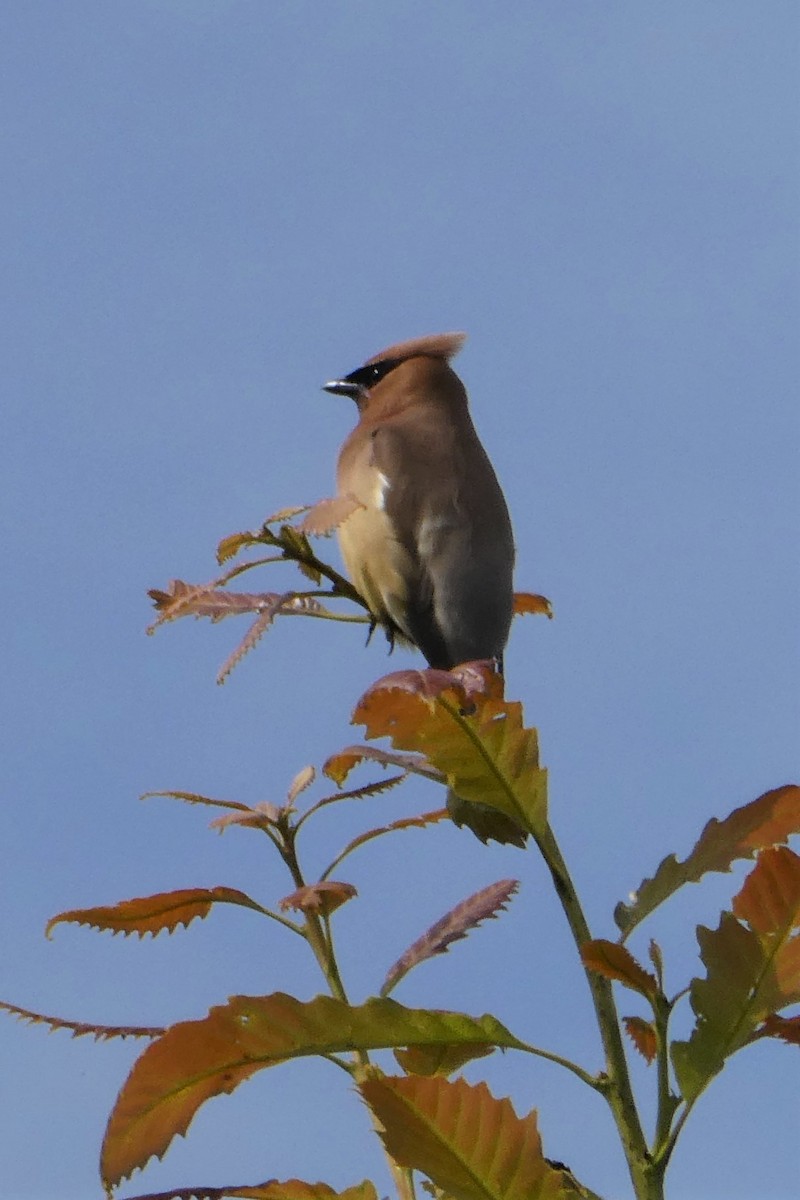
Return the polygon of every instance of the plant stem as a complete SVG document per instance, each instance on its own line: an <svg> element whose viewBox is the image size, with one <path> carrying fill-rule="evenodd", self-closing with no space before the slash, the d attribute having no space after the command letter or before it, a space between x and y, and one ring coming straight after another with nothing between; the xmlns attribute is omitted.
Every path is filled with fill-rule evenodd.
<svg viewBox="0 0 800 1200"><path fill-rule="evenodd" d="M663 1166L653 1162L641 1124L631 1083L611 981L584 967L605 1053L607 1078L603 1091L618 1129L637 1200L663 1200ZM543 832L533 834L539 849L551 874L555 888L578 950L591 939L591 933L574 886L552 829L548 823Z"/></svg>
<svg viewBox="0 0 800 1200"><path fill-rule="evenodd" d="M333 996L344 1003L350 1003L338 969L329 923L316 914L306 911L305 916L305 934ZM388 1164L397 1190L398 1200L415 1200L415 1194L412 1171L398 1165L385 1150ZM284 838L281 853L297 889L306 885L297 857L293 833ZM348 1072L356 1079L370 1068L370 1057L365 1050L355 1051L356 1065ZM380 1136L380 1124L375 1114L369 1109L373 1127ZM346 1066L339 1060L336 1065Z"/></svg>

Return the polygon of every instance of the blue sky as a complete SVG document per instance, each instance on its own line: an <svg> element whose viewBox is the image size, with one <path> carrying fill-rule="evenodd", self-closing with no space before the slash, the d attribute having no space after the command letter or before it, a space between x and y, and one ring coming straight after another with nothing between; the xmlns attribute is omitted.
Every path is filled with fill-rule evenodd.
<svg viewBox="0 0 800 1200"><path fill-rule="evenodd" d="M3 429L0 482L4 585L0 916L6 1000L75 1019L156 1025L197 1016L232 993L315 995L322 981L280 929L232 908L169 938L139 942L62 926L48 943L42 927L54 912L186 886L236 885L270 904L291 889L254 834L208 832L205 812L136 797L147 789L184 788L250 802L281 799L296 770L355 740L348 713L371 680L412 658L363 647L361 630L294 621L280 624L220 689L213 676L242 631L185 622L146 640L147 587L211 577L216 540L283 506L331 495L336 449L353 422L352 407L319 387L393 340L458 328L471 334L457 364L510 504L518 549L517 587L549 595L557 619L518 622L507 653L508 688L540 730L554 823L598 936L613 936L611 908L670 852L687 853L705 821L798 776L798 182L798 12L794 3L504 3L267 3L254 0L139 0L139 4L29 0L0 14ZM350 863L361 898L341 912L339 942L353 998L369 996L403 948L455 901L499 877L523 882L510 912L410 977L396 993L403 1003L494 1012L520 1035L599 1068L599 1047L561 917L535 855L482 846L444 827L385 840ZM386 1192L390 1182L360 1104L325 1065L300 1064L266 1073L201 1111L188 1136L120 1193L295 1175L344 1187L370 1174ZM99 1193L96 1162L104 1121L137 1047L93 1044L0 1022L0 1192L17 1200L81 1200ZM796 1052L770 1043L743 1053L702 1100L679 1148L670 1179L674 1200L785 1200L798 1183ZM546 1151L614 1200L627 1194L624 1168L602 1105L557 1069L496 1055L466 1073L539 1113ZM694 925L713 923L741 880L740 872L688 890L648 924L633 949L659 939L675 991L697 970ZM360 829L439 804L439 794L412 788L322 819L308 841L311 872Z"/></svg>

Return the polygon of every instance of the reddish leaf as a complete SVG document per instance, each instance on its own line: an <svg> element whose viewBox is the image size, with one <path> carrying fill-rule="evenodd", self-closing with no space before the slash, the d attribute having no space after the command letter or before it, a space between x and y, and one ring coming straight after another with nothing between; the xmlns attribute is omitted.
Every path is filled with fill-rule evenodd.
<svg viewBox="0 0 800 1200"><path fill-rule="evenodd" d="M390 833L413 828L423 828L447 818L447 809L439 809L413 817L399 819L384 826L368 830L354 838L323 872L323 878L327 877L352 851L374 839Z"/></svg>
<svg viewBox="0 0 800 1200"><path fill-rule="evenodd" d="M391 1157L402 1166L419 1170L454 1200L553 1200L575 1194L563 1172L552 1168L543 1156L535 1111L519 1119L508 1099L495 1100L484 1083L472 1086L465 1081L412 1076L366 1080L359 1086L363 1096L383 1126L381 1136Z"/></svg>
<svg viewBox="0 0 800 1200"><path fill-rule="evenodd" d="M153 588L149 593L160 615L145 631L151 635L160 625L184 617L207 618L216 623L227 617L255 613L267 620L267 613L272 620L277 615L300 615L329 616L334 615L315 598L295 591L280 593L271 592L245 593L222 590L219 580L204 585L192 585L173 580L167 593Z"/></svg>
<svg viewBox="0 0 800 1200"><path fill-rule="evenodd" d="M653 1024L637 1016L623 1017L623 1024L636 1049L644 1057L648 1064L652 1063L657 1053L657 1035Z"/></svg>
<svg viewBox="0 0 800 1200"><path fill-rule="evenodd" d="M408 972L423 961L447 951L452 942L466 937L469 931L486 919L493 919L504 909L519 886L519 881L507 879L497 882L473 894L449 911L408 948L388 972L380 993L386 996Z"/></svg>
<svg viewBox="0 0 800 1200"><path fill-rule="evenodd" d="M356 887L348 883L332 881L326 881L315 884L304 886L279 901L281 910L293 909L298 911L329 915L342 905L357 895Z"/></svg>
<svg viewBox="0 0 800 1200"><path fill-rule="evenodd" d="M209 829L215 829L222 833L226 828L235 825L247 828L267 829L275 825L279 819L282 809L266 800L253 806L241 806L240 810L229 813L213 820L209 824Z"/></svg>
<svg viewBox="0 0 800 1200"><path fill-rule="evenodd" d="M310 505L301 505L299 506L289 506L277 511L264 519L263 527L274 525L284 525L284 523L291 520L299 514L309 511ZM263 533L259 536L263 537Z"/></svg>
<svg viewBox="0 0 800 1200"><path fill-rule="evenodd" d="M226 1005L213 1008L205 1019L173 1025L139 1057L119 1095L107 1127L101 1162L102 1179L111 1188L155 1155L161 1157L175 1135L185 1134L198 1108L211 1097L229 1093L256 1072L297 1057L361 1050L393 1049L401 1046L471 1044L524 1048L522 1044L494 1018L487 1016L475 1019L458 1013L408 1009L390 1000L372 1000L356 1008L325 996L304 1003L282 993L259 997L234 996Z"/></svg>
<svg viewBox="0 0 800 1200"><path fill-rule="evenodd" d="M141 794L140 800L159 797L176 799L194 805L202 805L227 809L244 812L251 812L252 810L249 806L241 802L210 798L198 793L179 791L154 791Z"/></svg>
<svg viewBox="0 0 800 1200"><path fill-rule="evenodd" d="M756 866L748 876L742 889L733 901L733 910L736 916L745 921L759 934L768 934L796 928L800 925L800 857L788 848L783 846L765 850L758 857Z"/></svg>
<svg viewBox="0 0 800 1200"><path fill-rule="evenodd" d="M73 1022L60 1018L37 1013L0 1000L0 1009L30 1024L45 1024L52 1030L62 1030L70 1032L73 1037L90 1036L99 1041L103 1040L124 1039L128 1037L153 1039L162 1035L166 1030L162 1027L112 1026Z"/></svg>
<svg viewBox="0 0 800 1200"><path fill-rule="evenodd" d="M644 970L641 966L624 946L604 939L597 939L584 944L581 949L581 958L586 967L610 979L619 981L629 988L650 999L654 999L659 992L656 977Z"/></svg>
<svg viewBox="0 0 800 1200"><path fill-rule="evenodd" d="M316 777L316 773L315 768L311 765L307 765L300 770L293 779L287 794L287 804L293 805L298 796L310 786L314 781Z"/></svg>
<svg viewBox="0 0 800 1200"><path fill-rule="evenodd" d="M113 906L71 910L60 913L48 922L45 932L48 937L56 925L62 923L74 923L128 935L136 932L141 938L148 934L155 936L163 930L171 932L180 924L186 927L195 918L205 918L214 903L232 903L264 913L264 908L240 890L223 887L186 889L123 901Z"/></svg>
<svg viewBox="0 0 800 1200"><path fill-rule="evenodd" d="M378 795L396 786L406 778L405 774L394 776L372 782L350 790L339 792L321 799L314 807L319 808L348 799L363 799Z"/></svg>
<svg viewBox="0 0 800 1200"><path fill-rule="evenodd" d="M680 863L673 854L664 859L652 878L644 880L630 902L618 904L614 914L616 922L624 937L658 906L684 884L698 881L708 872L727 872L735 860L752 858L759 849L784 843L791 834L800 832L800 786L788 785L766 793L756 800L736 810L723 820L712 819L705 827L689 858Z"/></svg>
<svg viewBox="0 0 800 1200"><path fill-rule="evenodd" d="M513 611L515 615L540 614L552 619L554 614L551 603L545 596L523 592L514 593Z"/></svg>
<svg viewBox="0 0 800 1200"><path fill-rule="evenodd" d="M341 526L352 513L365 507L353 494L347 494L320 501L313 506L297 527L300 532L309 536L328 536Z"/></svg>
<svg viewBox="0 0 800 1200"><path fill-rule="evenodd" d="M216 680L218 684L224 683L227 677L249 651L255 647L263 635L272 625L275 617L287 603L295 600L295 594L291 592L277 595L270 602L260 610L258 616L241 641L224 662L217 675Z"/></svg>

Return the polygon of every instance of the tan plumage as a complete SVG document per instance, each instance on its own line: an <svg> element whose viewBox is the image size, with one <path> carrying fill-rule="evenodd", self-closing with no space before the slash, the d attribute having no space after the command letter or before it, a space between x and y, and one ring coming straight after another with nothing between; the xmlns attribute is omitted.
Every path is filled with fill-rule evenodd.
<svg viewBox="0 0 800 1200"><path fill-rule="evenodd" d="M464 334L432 335L392 346L376 355L345 378L325 385L328 391L352 396L359 408L359 421L340 451L337 474L339 494L352 494L364 507L353 513L338 530L342 552L350 577L389 636L417 645L432 666L446 668L471 659L493 658L500 662L511 622L514 549L509 516L496 476L472 424L465 389L448 362L464 342Z"/></svg>

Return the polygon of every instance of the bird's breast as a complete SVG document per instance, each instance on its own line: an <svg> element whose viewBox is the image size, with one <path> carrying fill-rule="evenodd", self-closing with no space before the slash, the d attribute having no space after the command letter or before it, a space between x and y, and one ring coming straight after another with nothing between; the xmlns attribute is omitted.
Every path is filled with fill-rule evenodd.
<svg viewBox="0 0 800 1200"><path fill-rule="evenodd" d="M375 471L370 479L361 481L361 486L349 489L364 506L351 514L339 528L338 535L342 555L351 580L366 602L373 616L383 624L393 626L404 638L409 638L407 614L409 590L413 587L417 572L412 558L401 542L385 507L391 484L383 473Z"/></svg>

